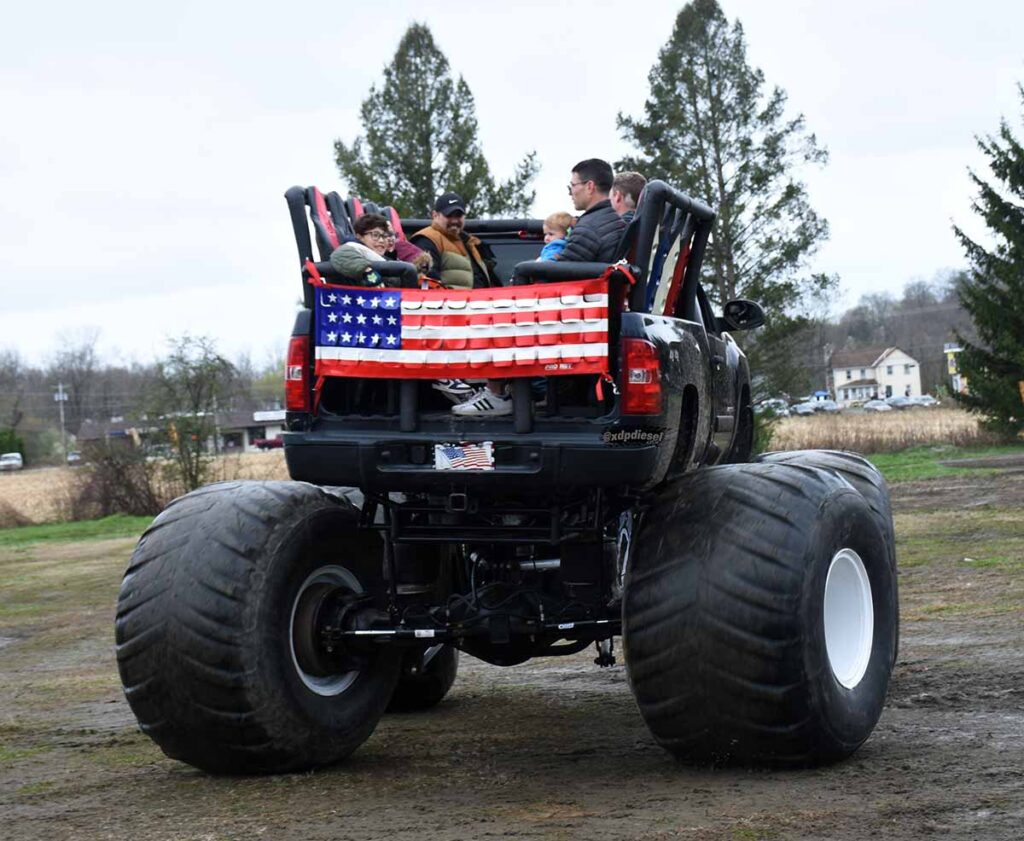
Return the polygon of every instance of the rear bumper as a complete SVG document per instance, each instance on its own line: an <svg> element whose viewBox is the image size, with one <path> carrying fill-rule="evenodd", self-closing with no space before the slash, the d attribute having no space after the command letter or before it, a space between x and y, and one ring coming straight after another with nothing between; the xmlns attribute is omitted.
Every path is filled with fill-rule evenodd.
<svg viewBox="0 0 1024 841"><path fill-rule="evenodd" d="M601 442L600 433L553 436L544 440L494 436L486 438L494 443L495 469L486 471L436 470L433 466L435 444L458 443L458 437L419 433L366 437L321 431L285 433L285 457L292 479L324 485L348 485L376 491L431 491L466 490L549 494L553 491L610 486L643 486L649 483L658 466L658 444L622 445Z"/></svg>

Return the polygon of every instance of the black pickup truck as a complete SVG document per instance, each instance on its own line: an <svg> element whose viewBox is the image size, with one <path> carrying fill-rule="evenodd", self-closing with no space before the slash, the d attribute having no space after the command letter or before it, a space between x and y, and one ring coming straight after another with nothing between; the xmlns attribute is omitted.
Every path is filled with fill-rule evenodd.
<svg viewBox="0 0 1024 841"><path fill-rule="evenodd" d="M503 666L596 646L596 665L614 665L613 638L621 636L630 682L642 716L657 741L676 755L697 760L799 765L844 758L868 737L880 715L897 646L897 590L891 514L885 482L870 464L855 454L811 451L751 457L754 425L748 364L730 333L755 328L765 317L754 301L728 301L717 315L701 285L701 263L716 215L710 208L661 181L649 183L612 264L538 262L542 224L537 220L467 220L502 285L476 290L427 289L408 263L377 264L384 285L371 287L337 275L327 258L362 212L383 212L403 235L428 224L361 201L297 187L286 193L300 260L304 306L296 318L287 359L285 456L293 482L234 482L204 488L171 503L142 537L122 584L116 627L119 665L126 695L142 727L169 756L218 773L289 771L336 762L358 748L387 709L420 710L439 704L454 683L460 652ZM432 383L440 377L505 380L514 410L504 417L458 417Z"/></svg>

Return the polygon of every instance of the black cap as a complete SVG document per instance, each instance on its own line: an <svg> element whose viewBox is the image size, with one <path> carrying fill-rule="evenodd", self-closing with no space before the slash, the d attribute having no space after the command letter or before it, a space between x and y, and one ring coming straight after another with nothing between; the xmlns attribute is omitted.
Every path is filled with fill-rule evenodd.
<svg viewBox="0 0 1024 841"><path fill-rule="evenodd" d="M435 202L434 211L447 216L455 212L460 212L465 213L465 204L462 198L457 194L452 192L448 192L439 196Z"/></svg>

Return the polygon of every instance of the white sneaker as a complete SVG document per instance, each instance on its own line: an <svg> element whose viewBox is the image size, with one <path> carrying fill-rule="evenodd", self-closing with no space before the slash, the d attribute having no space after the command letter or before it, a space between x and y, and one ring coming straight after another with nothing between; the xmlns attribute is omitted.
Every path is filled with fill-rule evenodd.
<svg viewBox="0 0 1024 841"><path fill-rule="evenodd" d="M431 386L456 403L460 403L475 393L474 387L463 381L458 379L442 379L434 382Z"/></svg>
<svg viewBox="0 0 1024 841"><path fill-rule="evenodd" d="M493 417L509 415L513 413L513 401L510 397L495 395L488 388L484 387L479 390L462 403L452 407L452 414L463 417Z"/></svg>

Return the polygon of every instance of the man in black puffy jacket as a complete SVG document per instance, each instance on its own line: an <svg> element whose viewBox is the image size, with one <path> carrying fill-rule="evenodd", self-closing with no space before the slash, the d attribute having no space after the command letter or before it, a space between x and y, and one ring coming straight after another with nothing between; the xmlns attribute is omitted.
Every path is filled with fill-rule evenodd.
<svg viewBox="0 0 1024 841"><path fill-rule="evenodd" d="M609 195L613 182L613 171L610 164L600 159L586 159L573 167L568 188L576 210L584 211L571 231L566 247L556 259L562 261L612 263L616 257L616 251L626 224L611 206Z"/></svg>
<svg viewBox="0 0 1024 841"><path fill-rule="evenodd" d="M610 204L609 193L614 179L611 165L601 159L588 159L577 164L572 170L569 191L577 210L584 211L571 231L565 249L553 259L561 261L610 263L615 260L617 248L626 224ZM458 417L494 417L510 415L513 411L513 399L504 393L506 381L502 379L490 379L485 386L451 409L452 414Z"/></svg>

